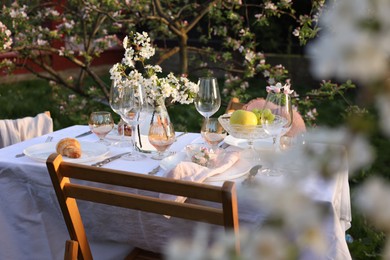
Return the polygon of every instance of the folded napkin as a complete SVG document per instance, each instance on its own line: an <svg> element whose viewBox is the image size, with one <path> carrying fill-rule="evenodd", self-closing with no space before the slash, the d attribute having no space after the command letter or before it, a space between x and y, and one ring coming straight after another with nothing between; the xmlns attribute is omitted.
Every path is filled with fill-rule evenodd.
<svg viewBox="0 0 390 260"><path fill-rule="evenodd" d="M239 157L239 151L228 151L225 155L221 160L216 162L215 167L211 169L189 161L180 162L177 166L167 173L165 177L170 178L201 183L207 178L224 172L231 167L238 161ZM162 199L171 200L179 202L184 202L186 199L186 197L178 196L167 194L162 194L162 193L158 196Z"/></svg>

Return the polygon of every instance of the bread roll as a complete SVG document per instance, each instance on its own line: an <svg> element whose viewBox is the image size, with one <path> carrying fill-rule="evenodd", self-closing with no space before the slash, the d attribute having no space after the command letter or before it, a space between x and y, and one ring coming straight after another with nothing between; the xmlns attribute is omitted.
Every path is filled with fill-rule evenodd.
<svg viewBox="0 0 390 260"><path fill-rule="evenodd" d="M81 150L81 146L78 140L74 138L63 138L57 143L56 148L56 152L64 156L71 158L77 158L81 157L82 152Z"/></svg>

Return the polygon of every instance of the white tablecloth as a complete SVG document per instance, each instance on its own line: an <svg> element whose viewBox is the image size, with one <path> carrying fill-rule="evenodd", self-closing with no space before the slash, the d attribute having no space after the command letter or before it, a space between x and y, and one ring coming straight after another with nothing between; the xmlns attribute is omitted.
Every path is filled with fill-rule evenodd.
<svg viewBox="0 0 390 260"><path fill-rule="evenodd" d="M0 259L63 259L64 245L69 236L63 219L44 163L34 161L27 157L15 158L15 154L19 153L31 145L43 142L47 136L42 136L0 149L0 203L1 207L0 216ZM146 213L141 213L134 211L84 202L86 206L81 213L85 219L85 225L95 259L121 259L135 246L151 250L160 250L169 239L179 233L183 235L188 234L193 225L189 226L182 220ZM328 202L333 211L333 219L327 223L327 235L330 241L329 259L351 259L345 239L345 230L350 227L351 215L348 179L348 171L338 173L333 181L327 182L316 179L308 180L304 188L316 200ZM120 159L105 166L110 168L137 172L141 174L145 174L157 166L160 162L149 158L138 162L132 162ZM255 211L239 198L239 214L241 226L260 227L265 215L261 212ZM88 130L88 126L74 126L52 133L55 142L64 137L72 137ZM199 140L199 134L189 133L179 138L170 148L174 151L180 151L188 143ZM110 147L110 152L107 156L121 153L125 148ZM79 139L83 141L98 141L94 134ZM160 171L158 175L163 175L164 171ZM242 177L236 181L241 181Z"/></svg>

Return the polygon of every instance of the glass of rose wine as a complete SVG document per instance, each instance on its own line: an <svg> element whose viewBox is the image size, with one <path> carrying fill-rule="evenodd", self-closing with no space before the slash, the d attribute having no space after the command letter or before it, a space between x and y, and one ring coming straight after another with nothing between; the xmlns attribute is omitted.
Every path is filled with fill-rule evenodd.
<svg viewBox="0 0 390 260"><path fill-rule="evenodd" d="M99 141L98 142L106 145L110 145L110 143L109 142L105 140L106 135L113 129L114 125L114 121L110 112L104 111L98 111L96 112L92 112L90 115L88 123L89 125L90 130L98 137L99 137Z"/></svg>
<svg viewBox="0 0 390 260"><path fill-rule="evenodd" d="M211 152L216 152L218 149L218 145L227 135L227 133L218 120L218 118L206 118L203 123L201 129L201 135L206 142L210 147L211 148Z"/></svg>
<svg viewBox="0 0 390 260"><path fill-rule="evenodd" d="M165 122L160 120L156 117L152 117L152 121L149 128L148 139L150 143L156 148L157 151L158 152L151 157L153 159L160 160L166 157L166 156L170 154L166 152L175 140L176 139L175 135L175 131L172 122Z"/></svg>

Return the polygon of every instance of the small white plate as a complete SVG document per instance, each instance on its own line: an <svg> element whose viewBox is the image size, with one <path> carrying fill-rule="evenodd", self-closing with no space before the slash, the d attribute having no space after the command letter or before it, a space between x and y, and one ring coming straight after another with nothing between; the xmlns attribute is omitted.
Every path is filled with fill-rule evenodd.
<svg viewBox="0 0 390 260"><path fill-rule="evenodd" d="M207 182L215 182L229 180L235 179L240 177L248 173L253 164L245 160L239 159L234 165L224 172L220 174L209 177L204 181Z"/></svg>
<svg viewBox="0 0 390 260"><path fill-rule="evenodd" d="M88 142L80 142L82 153L81 158L69 158L64 155L62 160L77 163L82 163L92 161L99 159L104 156L109 152L109 148L104 144ZM36 161L45 162L50 154L56 152L56 148L57 142L49 142L47 143L43 143L34 145L27 148L23 151L26 156Z"/></svg>
<svg viewBox="0 0 390 260"><path fill-rule="evenodd" d="M230 135L229 135L225 137L224 142L230 145L244 149L250 148L249 147L248 140L246 139L242 139L236 138ZM257 150L266 149L264 150L273 149L272 139L271 138L268 138L264 139L258 139L254 140L253 144L255 149Z"/></svg>

